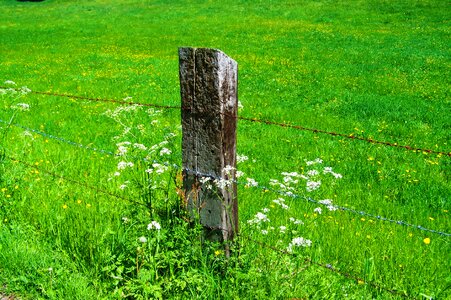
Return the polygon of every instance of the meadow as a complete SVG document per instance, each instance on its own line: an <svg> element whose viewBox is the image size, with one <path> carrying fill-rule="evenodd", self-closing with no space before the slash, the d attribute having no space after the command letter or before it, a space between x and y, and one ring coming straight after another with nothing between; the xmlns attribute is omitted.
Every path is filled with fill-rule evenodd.
<svg viewBox="0 0 451 300"><path fill-rule="evenodd" d="M24 2L0 0L0 298L9 296L21 299L445 299L451 298L450 237L451 153L450 43L449 2L432 0L268 1L179 1L97 0ZM311 128L429 150L415 151L310 131L239 120L237 152L242 159L237 169L244 173L238 184L240 235L232 246L232 257L226 258L219 244L204 242L199 238L202 228L187 221L180 195L181 136L180 110L95 101L65 96L60 94L180 107L177 48L184 46L218 48L239 62L239 116ZM321 181L321 186L305 185Z"/></svg>

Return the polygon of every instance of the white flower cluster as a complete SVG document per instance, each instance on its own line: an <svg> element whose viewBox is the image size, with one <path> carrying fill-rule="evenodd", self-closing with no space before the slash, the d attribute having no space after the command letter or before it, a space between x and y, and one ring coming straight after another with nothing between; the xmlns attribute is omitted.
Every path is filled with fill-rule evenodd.
<svg viewBox="0 0 451 300"><path fill-rule="evenodd" d="M293 238L287 248L287 251L291 253L293 252L293 247L310 247L312 243L312 241L304 238L302 237L295 237L297 238Z"/></svg>
<svg viewBox="0 0 451 300"><path fill-rule="evenodd" d="M147 229L150 230L154 229L158 231L159 230L161 229L161 225L156 221L152 221L152 222L148 224Z"/></svg>
<svg viewBox="0 0 451 300"><path fill-rule="evenodd" d="M285 199L281 198L279 198L272 201L272 202L280 206L282 207L280 208L287 209L285 210L289 209L289 206L285 204Z"/></svg>
<svg viewBox="0 0 451 300"><path fill-rule="evenodd" d="M30 105L25 103L18 103L13 105L12 104L11 108L16 110L25 111L29 111L30 107Z"/></svg>
<svg viewBox="0 0 451 300"><path fill-rule="evenodd" d="M343 176L341 174L333 172L332 168L330 167L326 167L323 169L323 173L325 174L329 173L335 177L337 179L341 179Z"/></svg>
<svg viewBox="0 0 451 300"><path fill-rule="evenodd" d="M118 171L119 170L123 170L127 168L128 167L133 167L135 163L131 162L120 161L117 166Z"/></svg>
<svg viewBox="0 0 451 300"><path fill-rule="evenodd" d="M253 219L249 220L248 219L248 224L257 224L255 225L266 222L270 222L270 220L267 216L267 215L261 212L258 212L254 217Z"/></svg>
<svg viewBox="0 0 451 300"><path fill-rule="evenodd" d="M236 161L237 159L237 163L241 163L247 161L249 159L248 156L244 155L237 154Z"/></svg>
<svg viewBox="0 0 451 300"><path fill-rule="evenodd" d="M153 163L152 166L153 167L146 170L145 171L145 172L150 174L154 173L158 174L162 174L168 170L168 167L162 164L157 163Z"/></svg>

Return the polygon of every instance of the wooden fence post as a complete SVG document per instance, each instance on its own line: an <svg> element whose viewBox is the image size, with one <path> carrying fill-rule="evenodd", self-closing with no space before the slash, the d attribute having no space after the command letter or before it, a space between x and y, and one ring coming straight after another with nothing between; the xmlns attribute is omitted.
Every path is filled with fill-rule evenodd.
<svg viewBox="0 0 451 300"><path fill-rule="evenodd" d="M224 242L232 240L234 236L238 231L238 219L237 190L235 178L236 156L237 90L237 63L219 50L203 48L179 48L179 67L182 104L182 139L183 183L188 210L192 218L198 218L205 229L205 236L208 240ZM227 245L226 255L230 254Z"/></svg>

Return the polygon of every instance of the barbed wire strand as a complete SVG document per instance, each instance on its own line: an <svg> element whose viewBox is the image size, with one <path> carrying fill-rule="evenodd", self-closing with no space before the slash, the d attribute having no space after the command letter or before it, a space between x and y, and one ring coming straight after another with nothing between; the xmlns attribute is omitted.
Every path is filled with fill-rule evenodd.
<svg viewBox="0 0 451 300"><path fill-rule="evenodd" d="M351 280L355 280L358 283L362 284L362 283L378 289L383 290L392 294L401 296L408 299L418 299L408 294L404 291L401 291L393 289L387 288L375 282L365 280L359 277L348 272L341 271L341 270L336 268L330 264L327 264L315 261L309 257L301 257L284 249L280 249L278 248L253 239L250 237L240 234L239 236L244 238L262 247L266 248L284 255L287 255L299 258L305 262L310 264L315 265L328 270L334 273L338 274Z"/></svg>
<svg viewBox="0 0 451 300"><path fill-rule="evenodd" d="M5 158L13 162L17 162L28 167L30 167L38 171L51 176L54 178L58 178L89 189L98 192L102 193L106 195L114 197L118 199L127 201L131 203L140 205L145 206L145 204L130 199L99 188L90 185L55 173L47 170L43 170L42 168L38 168L37 166L7 155L4 155Z"/></svg>
<svg viewBox="0 0 451 300"><path fill-rule="evenodd" d="M89 97L72 95L61 93L42 92L38 91L31 91L31 93L42 95L50 96L63 97L75 99L79 100L83 100L97 102L107 102L117 104L133 106L134 105L148 107L160 108L165 109L178 109L182 108L179 106L163 105L159 104L147 103L138 103L131 101L112 99L95 98Z"/></svg>
<svg viewBox="0 0 451 300"><path fill-rule="evenodd" d="M39 130L27 127L17 123L13 123L9 125L11 125L15 127L23 129L27 131L35 133L44 137L59 141L72 146L85 149L92 151L110 155L116 155L113 152L106 150L94 147L85 146L85 145L68 140L64 138L49 134ZM0 118L0 123L9 124L9 123L1 119Z"/></svg>
<svg viewBox="0 0 451 300"><path fill-rule="evenodd" d="M369 217L374 219L408 227L444 236L451 236L451 234L449 233L427 228L420 225L416 225L402 220L395 220L378 215L357 210L343 206L326 204L312 198L298 195L293 193L274 189L266 186L258 185L251 185L247 182L235 181L236 184L248 187L252 187L266 191L270 191L277 194L295 199L301 199L327 208L332 207L336 209L352 213L357 215ZM99 148L86 146L69 140L34 129L18 124L11 124L14 126L30 131L48 138L56 140L73 146L91 151L107 154L118 157L121 156L110 151L104 150ZM225 180L222 177L212 174L200 172L198 170L194 170L174 164L153 160L152 163L157 163L172 167L180 171L184 171L192 175L219 180ZM6 122L0 119L1 124ZM150 161L143 159L145 163Z"/></svg>
<svg viewBox="0 0 451 300"><path fill-rule="evenodd" d="M366 138L358 136L351 134L346 134L329 131L318 129L312 128L308 128L303 126L284 123L279 123L267 120L263 120L252 118L238 116L237 119L256 123L262 123L268 125L272 125L289 128L316 133L320 133L329 135L333 136L337 136L353 140L357 140L367 142L373 144L378 144L407 150L415 152L422 152L427 153L447 156L451 157L451 152L437 151L429 149L419 148L414 147L407 145L401 145L397 143L393 143L384 141L380 141L370 138Z"/></svg>
<svg viewBox="0 0 451 300"><path fill-rule="evenodd" d="M300 199L305 200L314 204L323 206L327 208L332 207L332 208L348 212L362 216L368 217L382 221L389 222L395 224L413 228L424 231L444 236L451 236L450 233L443 232L436 230L426 228L420 225L411 224L405 221L399 220L395 220L387 218L382 216L369 213L362 211L356 210L348 207L331 204L322 203L321 201L315 200L312 198L298 195L288 192L277 190L263 186L259 185L253 187L266 191L270 191L278 194L284 196L290 197L296 199Z"/></svg>
<svg viewBox="0 0 451 300"><path fill-rule="evenodd" d="M319 129L306 127L299 125L295 125L287 123L281 123L268 120L263 120L255 118L249 117L235 116L224 113L221 114L239 120L281 127L289 128L298 130L324 134L333 136L337 136L348 139L362 141L373 144L377 144L411 151L416 153L420 152L441 155L451 157L451 152L439 151L430 149L415 147L407 145L402 145L396 142L391 142L381 141L370 138L366 138L354 135L355 134L346 134ZM107 102L125 105L134 105L152 107L166 109L185 109L181 106L159 105L161 104L142 103L111 99L95 98L59 93L32 91L30 93L49 96L63 97L81 100L101 102ZM0 87L0 89L7 89L7 87Z"/></svg>

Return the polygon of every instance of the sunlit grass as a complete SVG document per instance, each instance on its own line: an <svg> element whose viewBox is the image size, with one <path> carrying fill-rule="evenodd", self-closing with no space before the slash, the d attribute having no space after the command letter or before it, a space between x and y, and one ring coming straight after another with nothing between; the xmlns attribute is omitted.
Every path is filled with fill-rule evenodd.
<svg viewBox="0 0 451 300"><path fill-rule="evenodd" d="M420 148L450 152L449 46L446 2L436 1L359 1L331 3L327 1L296 1L215 3L167 1L88 1L66 2L47 0L39 3L8 1L0 2L0 83L10 79L33 90L121 100L130 95L135 102L179 105L177 47L184 46L218 47L239 62L239 97L244 106L241 115L370 138ZM195 232L164 210L158 212L99 191L103 190L140 203L142 191L118 189L124 181L109 180L117 167L118 158L78 147L35 133L24 135L24 128L11 126L0 150L28 165L3 157L0 163L0 202L1 206L0 281L8 293L53 299L147 297L178 298L310 298L315 299L402 298L378 288L377 285L416 297L429 296L446 299L449 295L449 237L344 211L315 212L316 205L300 199L284 197L291 211L271 207L281 194L239 185L240 223L242 234L239 254L228 263L217 249L199 244ZM344 176L336 185L323 187L322 195L311 195L317 200L331 198L335 205L450 233L450 156L415 152L299 130L238 121L238 153L250 157L239 169L266 187L271 179L281 179L281 172L305 172L305 162L319 157ZM115 152L117 140L112 139L124 129L104 113L118 105L30 94L19 100L30 105L30 111L19 114L13 122L77 143ZM165 256L159 255L154 270L146 264L140 276L136 271L138 238L151 233L145 227L157 217L163 228ZM245 237L284 250L297 235L312 240L312 247L299 249L300 255L355 275L353 279L262 246ZM267 206L273 214L268 234L263 234L246 222ZM159 119L161 127L179 131L180 111L164 109ZM289 224L290 217L304 221L297 231L280 234L280 227ZM2 102L0 118L8 123L11 114L10 103ZM150 145L162 140L164 130L141 142ZM174 161L180 165L180 148L174 147ZM179 200L174 193L168 202L172 208ZM136 115L135 124L144 123L145 115ZM124 224L124 216L133 223Z"/></svg>

